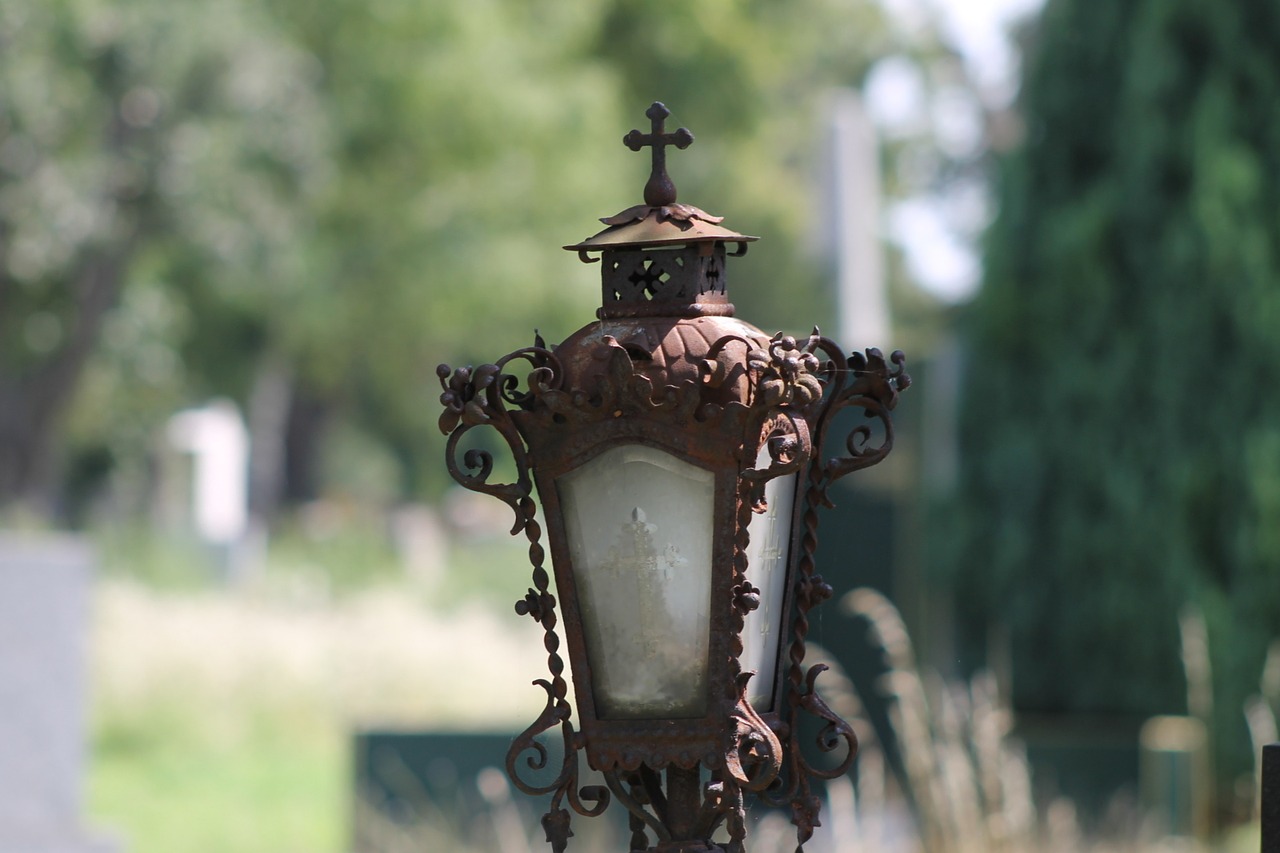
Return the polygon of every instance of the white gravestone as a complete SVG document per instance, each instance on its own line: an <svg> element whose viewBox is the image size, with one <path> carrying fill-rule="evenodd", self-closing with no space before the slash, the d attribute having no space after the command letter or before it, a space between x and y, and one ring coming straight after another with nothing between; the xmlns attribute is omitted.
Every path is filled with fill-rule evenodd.
<svg viewBox="0 0 1280 853"><path fill-rule="evenodd" d="M248 521L248 479L249 435L238 409L229 401L216 401L202 408L180 412L169 421L167 433L172 447L194 455L194 479L191 498L194 524L199 537L212 544L229 547L239 542L246 533Z"/></svg>
<svg viewBox="0 0 1280 853"><path fill-rule="evenodd" d="M230 580L243 581L258 566L265 543L265 529L249 521L249 470L250 436L238 408L230 401L216 400L201 408L182 411L171 418L166 431L170 448L192 455L192 475L189 496L182 501L190 508L187 515L200 541L209 546L218 564Z"/></svg>
<svg viewBox="0 0 1280 853"><path fill-rule="evenodd" d="M116 849L115 845L86 833L81 823L86 744L85 736L87 603L94 557L86 544L73 537L0 534L0 853L105 853Z"/></svg>

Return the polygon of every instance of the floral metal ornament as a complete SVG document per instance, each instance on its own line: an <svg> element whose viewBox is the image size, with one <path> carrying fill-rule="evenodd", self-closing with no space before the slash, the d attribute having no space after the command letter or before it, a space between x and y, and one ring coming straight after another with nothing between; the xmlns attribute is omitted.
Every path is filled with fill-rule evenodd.
<svg viewBox="0 0 1280 853"><path fill-rule="evenodd" d="M808 339L766 334L734 318L724 285L725 244L754 240L722 228L682 230L671 224L675 193L658 153L654 154L655 195L594 237L567 249L601 255L605 292L600 317L554 348L541 341L475 369L438 367L448 470L461 486L504 500L516 517L511 531L527 538L533 582L515 609L541 625L550 678L534 682L547 694L542 714L513 741L505 766L515 785L526 793L552 795L542 826L555 853L563 853L571 836L571 813L599 816L614 799L629 812L632 851L743 853L748 798L790 808L801 846L819 823L820 800L811 781L847 773L858 750L854 731L820 698L815 685L824 665L804 666L810 612L833 594L814 566L819 507L830 506L828 487L840 478L884 459L894 444L891 413L909 381L901 352L887 359L875 348L848 356L815 329ZM611 448L634 445L660 450L711 475L714 505L705 693L695 711L670 719L658 715L619 717L596 703L594 673L583 626L584 599L570 546L558 482ZM770 489L796 489L785 561L785 597L770 604L783 613L776 679L753 687L757 673L742 669L745 627L764 600L748 559L753 517L768 510ZM821 721L815 752L844 751L835 768L825 769L806 756L800 735L804 715ZM509 483L494 482L493 443L463 441L477 429L498 437L516 472ZM649 110L653 131L627 135L635 144L680 144L661 125L667 111L657 103ZM861 409L868 420L840 438L832 434L835 415L850 407ZM646 543L653 527L636 506L627 529ZM563 753L556 769L540 736L558 729ZM579 752L606 784L585 786L579 776ZM571 665L578 711L576 728L567 694L565 652ZM557 591L553 594L537 505L541 503ZM679 287L645 279L669 268L679 272ZM618 560L610 572L640 565L634 557ZM634 276L636 289L619 284L619 276ZM718 830L728 841L710 841Z"/></svg>

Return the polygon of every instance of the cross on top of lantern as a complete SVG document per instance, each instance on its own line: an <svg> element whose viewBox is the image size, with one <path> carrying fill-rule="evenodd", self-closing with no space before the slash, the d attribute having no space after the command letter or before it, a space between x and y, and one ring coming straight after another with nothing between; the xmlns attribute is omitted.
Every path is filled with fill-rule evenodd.
<svg viewBox="0 0 1280 853"><path fill-rule="evenodd" d="M630 850L657 853L741 853L747 797L791 810L801 846L812 835L821 805L812 780L845 774L856 756L855 732L819 696L814 682L826 666L804 663L811 610L833 594L815 567L818 515L834 480L883 460L893 445L892 409L910 381L900 351L887 360L874 348L848 355L816 329L807 337L771 336L735 318L726 285L725 258L743 255L753 238L722 227L722 218L680 202L666 168L666 146L686 147L694 141L688 129L665 132L666 107L656 102L647 110L651 133L633 130L623 138L629 149L652 148L652 170L641 204L602 220L606 230L570 247L586 263L601 263L602 303L597 319L552 348L541 339L480 368L440 368L447 469L459 484L505 501L514 512L513 534L527 537L533 584L515 609L542 625L550 678L534 682L548 694L543 712L513 743L505 764L513 783L527 794L552 796L542 824L555 853L567 849L571 812L596 817L615 799L629 812ZM463 441L474 429L496 432L514 461L514 480L494 483L491 453ZM840 437L832 429L838 411L860 408L867 420ZM558 728L564 744L557 769L539 736ZM565 637L577 708L576 730L568 696L560 631ZM580 786L579 751L606 784ZM801 719L808 715L822 726L813 744L801 744ZM536 517L540 502L547 535Z"/></svg>

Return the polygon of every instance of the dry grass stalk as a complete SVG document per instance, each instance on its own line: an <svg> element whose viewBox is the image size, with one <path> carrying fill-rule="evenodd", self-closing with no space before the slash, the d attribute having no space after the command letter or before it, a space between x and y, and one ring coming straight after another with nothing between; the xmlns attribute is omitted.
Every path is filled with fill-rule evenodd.
<svg viewBox="0 0 1280 853"><path fill-rule="evenodd" d="M1036 820L1031 798L1030 770L1021 746L1009 738L1013 715L998 695L995 679L988 673L979 674L969 686L946 686L936 674L921 675L904 625L894 606L878 592L865 588L852 591L843 601L845 612L868 619L872 638L883 647L889 670L879 684L891 700L889 711L916 806L924 850L928 853L957 853L1030 850L1036 847Z"/></svg>

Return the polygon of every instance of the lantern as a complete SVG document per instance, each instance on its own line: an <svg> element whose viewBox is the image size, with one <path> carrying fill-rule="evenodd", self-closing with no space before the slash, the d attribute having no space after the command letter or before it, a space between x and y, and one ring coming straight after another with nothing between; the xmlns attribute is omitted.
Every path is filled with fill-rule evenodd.
<svg viewBox="0 0 1280 853"><path fill-rule="evenodd" d="M833 592L815 571L817 512L834 480L884 459L893 444L892 408L909 381L901 352L886 360L875 348L848 356L816 330L806 338L767 334L735 318L726 287L726 261L756 239L724 228L719 217L679 202L665 166L666 146L687 147L694 139L687 129L665 133L666 107L650 106L651 132L632 131L623 140L633 150L652 147L652 170L641 204L603 220L606 230L568 248L601 268L602 305L593 321L555 348L541 341L477 368L439 368L449 471L462 486L503 499L516 514L512 533L527 536L534 583L516 609L542 625L551 678L536 681L548 694L543 714L513 742L505 765L515 785L527 793L553 795L542 825L555 852L563 851L571 834L569 809L594 817L615 799L630 812L631 850L679 853L742 850L746 795L791 809L802 844L819 821L812 779L846 773L858 748L853 731L814 691L822 665L804 667L809 612ZM516 477L509 483L491 482L493 458L481 449L462 450L461 439L477 428L497 431L514 459ZM808 714L822 723L815 749L842 752L834 767L816 767L800 749L800 719ZM559 728L564 756L554 780L534 783L525 771L545 769L549 754L538 737ZM840 454L827 460L833 417L848 406L860 408L870 420L833 444ZM580 750L607 785L581 786L577 775ZM572 721L563 662L568 654L577 706L577 728ZM710 840L721 825L728 842Z"/></svg>

